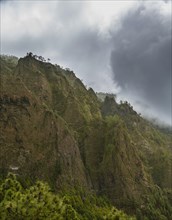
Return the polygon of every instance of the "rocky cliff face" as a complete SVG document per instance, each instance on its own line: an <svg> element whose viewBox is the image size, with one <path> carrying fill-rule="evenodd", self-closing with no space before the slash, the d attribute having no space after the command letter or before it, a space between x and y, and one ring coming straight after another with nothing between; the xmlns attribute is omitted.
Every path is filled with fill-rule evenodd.
<svg viewBox="0 0 172 220"><path fill-rule="evenodd" d="M19 59L18 63L12 63L8 59L1 58L1 79L0 102L0 165L1 177L9 171L15 172L29 181L31 180L42 179L48 181L57 189L72 186L81 186L107 196L114 202L120 206L123 207L132 201L137 201L140 205L142 202L142 194L150 194L150 190L156 182L159 186L170 188L171 182L170 178L171 168L171 145L170 136L162 133L137 114L128 103L117 104L112 97L106 98L104 102L100 102L92 89L87 90L81 81L69 69L65 70L56 65L39 61L32 57L29 56Z"/></svg>
<svg viewBox="0 0 172 220"><path fill-rule="evenodd" d="M11 70L8 74L3 73L2 78L3 86L1 87L0 104L0 126L1 130L0 139L0 147L1 151L0 155L1 167L1 172L16 170L17 173L27 178L36 179L38 178L45 179L54 183L58 188L64 184L69 184L73 185L78 184L87 186L85 170L79 151L78 145L66 123L62 117L53 110L53 92L50 85L48 77L42 69L41 69L44 64L32 58L26 58L24 59L20 59L18 64L15 69ZM62 75L61 80L67 81Z"/></svg>

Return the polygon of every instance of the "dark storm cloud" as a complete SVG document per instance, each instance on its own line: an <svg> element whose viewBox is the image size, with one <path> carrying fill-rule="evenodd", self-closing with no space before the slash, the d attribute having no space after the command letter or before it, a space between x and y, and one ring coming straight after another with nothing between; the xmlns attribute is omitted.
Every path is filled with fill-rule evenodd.
<svg viewBox="0 0 172 220"><path fill-rule="evenodd" d="M74 70L79 78L83 79L85 84L92 87L97 91L112 92L118 92L119 88L116 83L121 87L121 93L125 99L139 101L134 103L140 107L140 111L144 112L149 110L148 106L154 106L155 112L158 108L162 115L167 115L168 120L170 115L169 111L170 99L169 91L170 87L170 42L171 38L170 33L170 24L169 16L160 15L161 8L170 3L162 1L156 1L156 8L154 2L150 4L150 8L146 7L148 1L133 1L132 6L127 6L119 1L96 2L88 1L35 1L13 0L1 5L1 53L19 56L24 56L26 52L31 51L36 54L51 58L51 61ZM126 15L130 7L135 8ZM111 70L115 79L112 79ZM143 6L138 8L138 4ZM110 4L105 10L106 5ZM109 63L112 67L110 70ZM105 13L106 9L109 13ZM126 11L125 8L129 7Z"/></svg>
<svg viewBox="0 0 172 220"><path fill-rule="evenodd" d="M155 8L150 9L142 5L138 8L129 12L123 19L121 29L113 35L114 48L111 54L111 64L114 75L114 80L118 82L122 89L122 93L127 94L128 92L134 96L136 100L141 100L153 107L157 114L164 114L170 118L171 116L171 64L172 60L171 53L171 23L170 18L160 14Z"/></svg>

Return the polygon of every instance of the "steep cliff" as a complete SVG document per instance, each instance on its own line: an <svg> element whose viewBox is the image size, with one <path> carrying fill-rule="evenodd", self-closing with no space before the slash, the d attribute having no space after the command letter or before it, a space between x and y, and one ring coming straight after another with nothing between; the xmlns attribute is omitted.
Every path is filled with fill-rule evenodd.
<svg viewBox="0 0 172 220"><path fill-rule="evenodd" d="M5 177L8 172L11 171L17 174L28 182L33 182L37 179L48 181L55 190L70 188L83 187L89 191L93 191L98 194L107 196L116 205L132 213L136 212L136 208L145 207L145 199L143 195L148 196L152 196L156 184L165 189L171 189L171 161L172 157L171 148L171 134L167 134L163 133L150 123L137 114L127 102L118 104L113 97L106 97L104 101L100 101L92 89L87 89L71 70L67 69L62 69L60 66L41 61L32 56L28 56L14 61L3 56L0 58L1 64L0 112L0 169L1 177Z"/></svg>
<svg viewBox="0 0 172 220"><path fill-rule="evenodd" d="M74 138L72 132L69 128L65 120L57 113L59 111L53 111L54 104L53 99L53 90L50 83L53 79L57 89L60 90L60 84L63 79L63 85L70 88L66 80L62 75L59 81L55 74L51 76L51 69L49 72L50 76L45 74L47 68L53 68L52 64L45 64L32 58L28 57L19 60L18 64L14 70L7 73L2 74L2 82L0 98L0 126L1 130L0 139L0 150L1 172L4 173L11 170L16 170L17 173L34 180L38 178L45 179L53 183L58 187L65 184L75 185L76 184L87 186L87 184L84 167L76 140ZM57 85L55 81L59 82Z"/></svg>

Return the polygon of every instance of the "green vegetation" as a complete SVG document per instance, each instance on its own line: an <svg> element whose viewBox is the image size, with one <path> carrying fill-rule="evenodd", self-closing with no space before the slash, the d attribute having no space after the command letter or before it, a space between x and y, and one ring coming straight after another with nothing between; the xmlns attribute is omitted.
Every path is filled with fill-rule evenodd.
<svg viewBox="0 0 172 220"><path fill-rule="evenodd" d="M76 77L74 72L69 69L64 69L58 65L53 65L45 60L45 58L28 53L26 57L19 59L12 56L0 56L1 66L0 113L0 180L2 180L0 197L2 218L10 219L27 219L23 216L29 214L28 219L62 219L70 214L70 219L131 219L127 215L113 207L114 206L132 215L137 215L137 219L148 220L164 220L171 219L171 184L172 142L170 130L158 128L135 112L129 102L116 103L114 94L95 93L91 88L87 89L80 79ZM4 180L8 172L15 172L18 177L9 177ZM95 195L106 196L110 202ZM49 186L57 194L52 193Z"/></svg>
<svg viewBox="0 0 172 220"><path fill-rule="evenodd" d="M143 200L144 202L141 207L140 210L137 210L137 218L138 220L142 219L157 220L167 220L172 219L172 205L169 200L168 197L172 196L172 193L161 190L159 187L154 187L149 195L143 195Z"/></svg>
<svg viewBox="0 0 172 220"><path fill-rule="evenodd" d="M57 195L51 192L51 190L47 184L42 182L38 181L32 186L28 188L24 189L14 174L9 174L7 178L1 183L0 188L0 219L5 220L44 220L44 219L49 220L93 220L91 219L100 220L135 220L135 217L130 217L123 212L118 210L109 204L105 199L96 197L97 196L91 194L87 195L85 191L72 191L65 194Z"/></svg>
<svg viewBox="0 0 172 220"><path fill-rule="evenodd" d="M64 205L61 199L57 196L53 195L50 191L49 186L39 181L33 186L25 190L17 180L15 175L10 174L6 180L1 184L0 189L0 219L4 220L8 219L10 220L14 219L14 220L26 219L30 220L33 219L64 219L63 216L68 216L67 212L74 211L71 207L69 208ZM68 219L70 218L65 218Z"/></svg>

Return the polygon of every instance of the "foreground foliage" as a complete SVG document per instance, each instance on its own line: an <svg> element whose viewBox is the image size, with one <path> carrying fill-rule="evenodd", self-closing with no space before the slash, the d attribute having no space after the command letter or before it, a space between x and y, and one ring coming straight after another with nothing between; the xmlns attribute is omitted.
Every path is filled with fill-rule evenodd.
<svg viewBox="0 0 172 220"><path fill-rule="evenodd" d="M38 181L32 186L26 189L25 190L17 179L15 175L9 174L7 178L1 183L0 188L0 219L5 220L21 220L25 219L28 220L32 220L36 219L38 220L47 219L51 220L55 219L60 220L88 220L96 219L99 220L103 219L110 220L134 220L135 218L130 217L108 204L105 199L95 197L97 196L83 194L82 192L74 193L74 191L69 193L64 196L59 196L51 192L48 184Z"/></svg>

